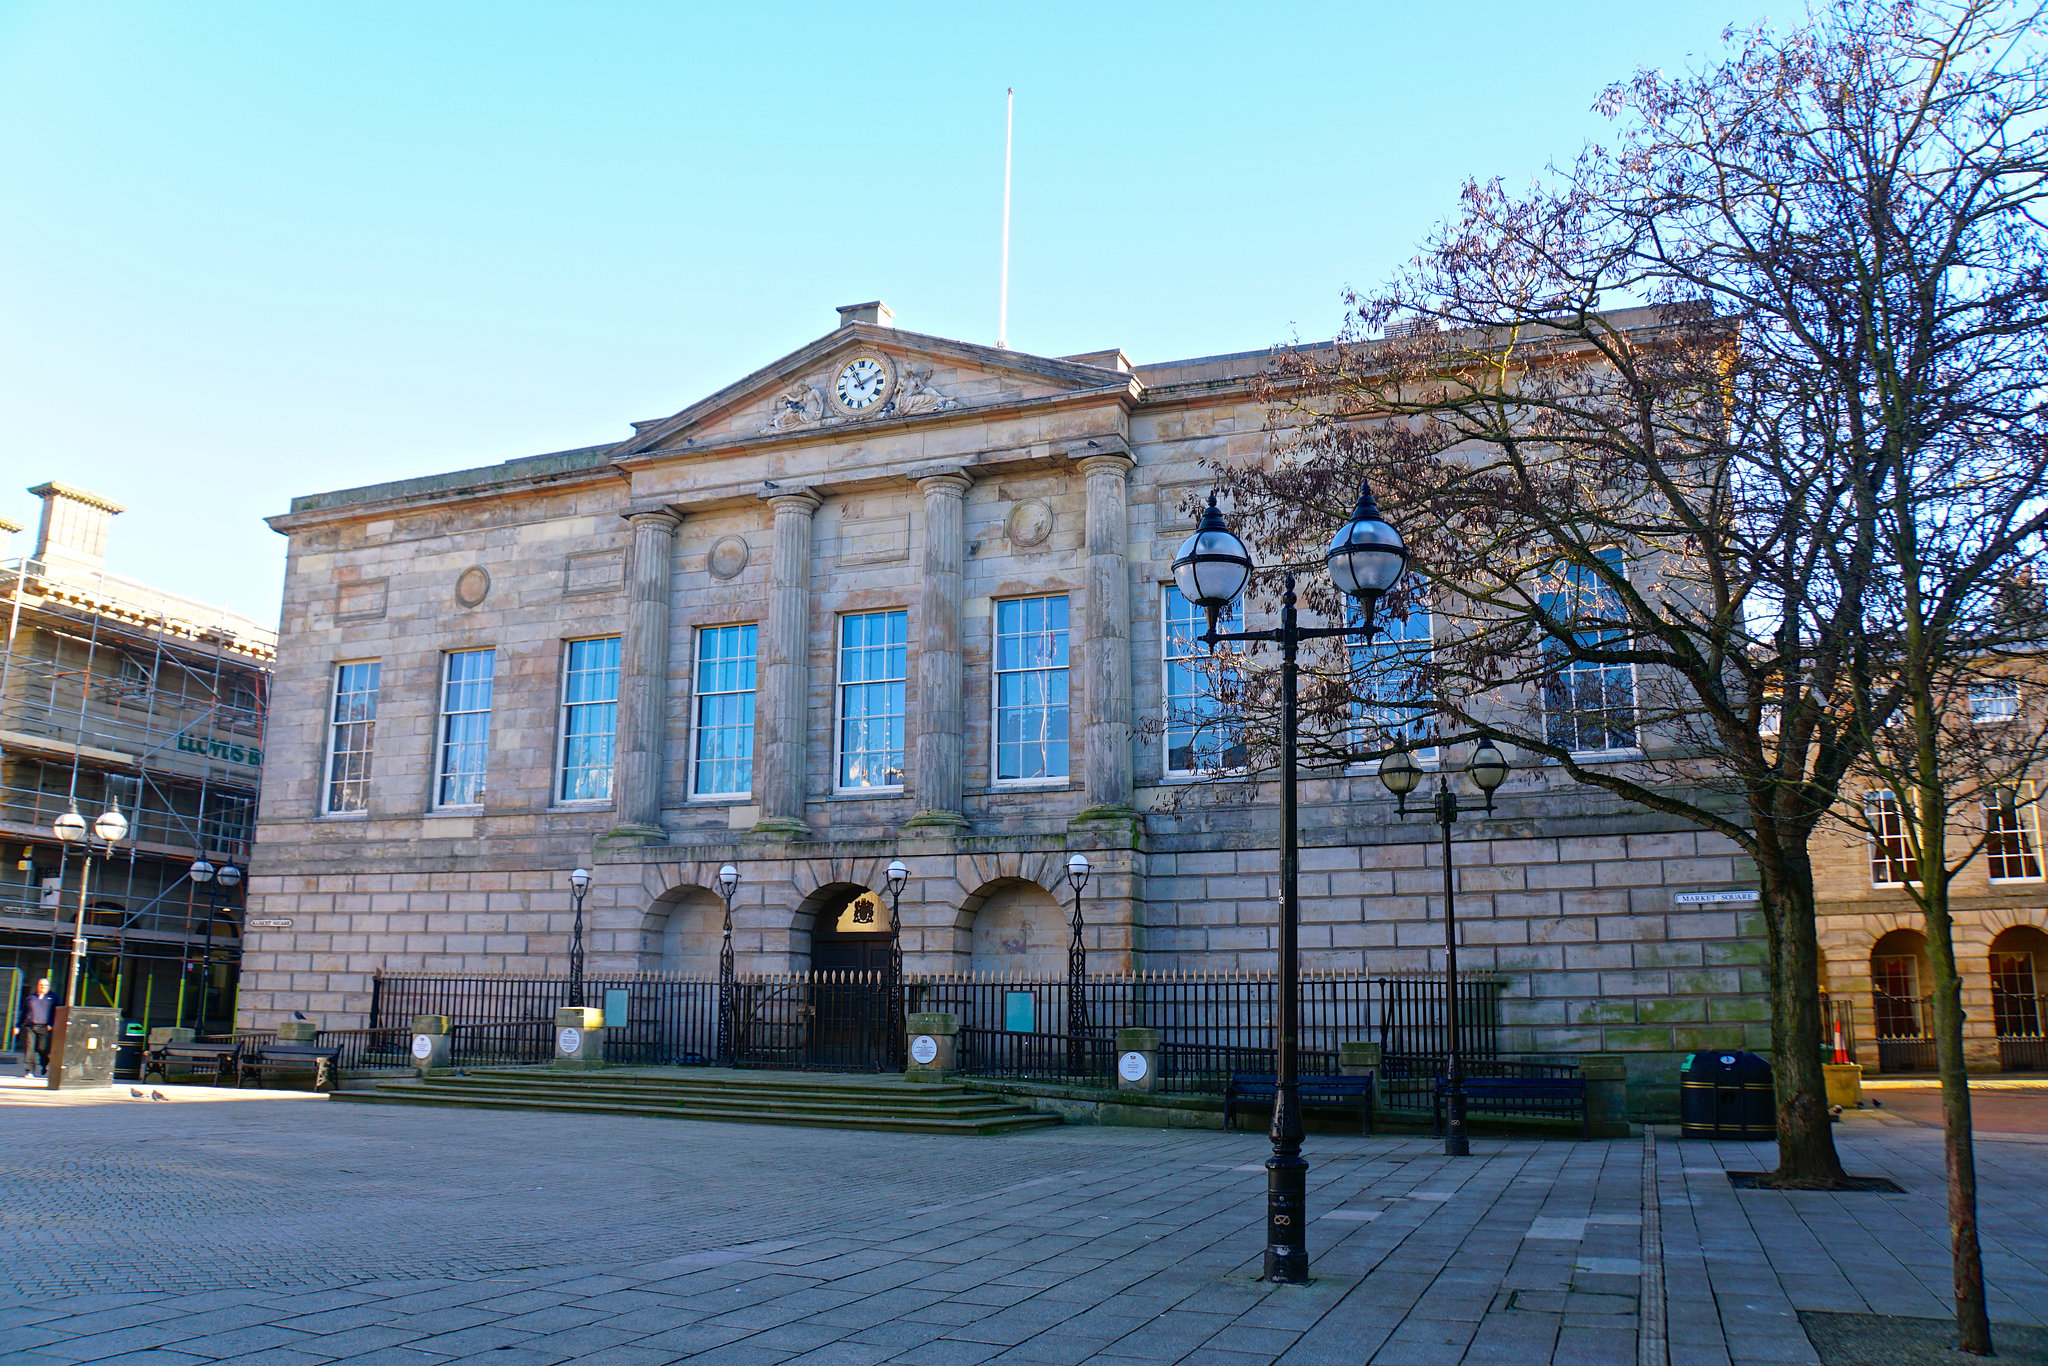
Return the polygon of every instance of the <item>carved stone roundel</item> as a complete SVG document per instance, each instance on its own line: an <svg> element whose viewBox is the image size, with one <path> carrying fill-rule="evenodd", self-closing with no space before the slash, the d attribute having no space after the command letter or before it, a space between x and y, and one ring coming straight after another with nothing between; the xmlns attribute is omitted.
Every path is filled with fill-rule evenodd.
<svg viewBox="0 0 2048 1366"><path fill-rule="evenodd" d="M482 566L471 566L459 576L455 586L455 598L463 608L475 608L484 602L490 590L491 580L487 571Z"/></svg>
<svg viewBox="0 0 2048 1366"><path fill-rule="evenodd" d="M1006 522L1006 536L1013 545L1027 547L1040 545L1050 536L1054 523L1054 516L1050 507L1041 500L1028 499L1019 502L1012 507Z"/></svg>
<svg viewBox="0 0 2048 1366"><path fill-rule="evenodd" d="M726 536L714 543L707 556L707 570L715 579L728 580L735 578L747 567L750 557L750 547L744 539L736 536Z"/></svg>

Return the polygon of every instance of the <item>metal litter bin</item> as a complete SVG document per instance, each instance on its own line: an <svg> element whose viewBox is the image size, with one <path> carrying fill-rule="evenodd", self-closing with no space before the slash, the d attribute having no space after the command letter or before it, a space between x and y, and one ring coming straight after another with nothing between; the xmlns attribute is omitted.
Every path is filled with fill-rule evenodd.
<svg viewBox="0 0 2048 1366"><path fill-rule="evenodd" d="M1776 1137L1774 1077L1770 1062L1752 1052L1699 1052L1687 1055L1681 1069L1680 1092L1681 1138L1766 1139Z"/></svg>

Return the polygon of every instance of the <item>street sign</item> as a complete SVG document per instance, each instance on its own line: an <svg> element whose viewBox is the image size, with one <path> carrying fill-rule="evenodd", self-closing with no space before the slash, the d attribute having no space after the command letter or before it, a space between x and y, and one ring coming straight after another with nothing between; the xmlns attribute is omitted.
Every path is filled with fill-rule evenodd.
<svg viewBox="0 0 2048 1366"><path fill-rule="evenodd" d="M254 919L247 922L248 928L267 929L280 929L291 928L295 922L291 919Z"/></svg>
<svg viewBox="0 0 2048 1366"><path fill-rule="evenodd" d="M1760 899L1760 893L1754 889L1680 893L1676 894L1673 899L1678 904L1754 903Z"/></svg>

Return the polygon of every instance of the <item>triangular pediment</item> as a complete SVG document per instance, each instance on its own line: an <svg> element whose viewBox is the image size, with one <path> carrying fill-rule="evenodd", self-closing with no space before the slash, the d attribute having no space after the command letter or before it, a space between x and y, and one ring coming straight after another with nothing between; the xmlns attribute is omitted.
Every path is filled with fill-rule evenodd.
<svg viewBox="0 0 2048 1366"><path fill-rule="evenodd" d="M839 328L668 417L633 423L635 434L614 450L618 456L855 428L865 424L931 418L1085 391L1127 389L1136 381L1101 352L1086 359L1103 364L1035 356L868 323L853 323ZM854 370L841 384L842 373L864 359L873 365Z"/></svg>

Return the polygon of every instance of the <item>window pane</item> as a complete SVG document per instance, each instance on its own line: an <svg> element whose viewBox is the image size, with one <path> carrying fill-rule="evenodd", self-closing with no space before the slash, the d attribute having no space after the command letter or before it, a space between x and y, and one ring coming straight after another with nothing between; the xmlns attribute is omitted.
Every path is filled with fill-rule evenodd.
<svg viewBox="0 0 2048 1366"><path fill-rule="evenodd" d="M563 801L605 801L612 795L617 717L620 653L620 638L611 637L569 642L566 654L561 722L562 748L559 799Z"/></svg>
<svg viewBox="0 0 2048 1366"><path fill-rule="evenodd" d="M1634 666L1607 664L1572 658L1562 643L1550 639L1542 647L1552 669L1542 687L1547 736L1552 743L1582 754L1636 748ZM1581 649L1618 648L1627 642L1625 609L1618 592L1587 566L1573 565L1564 568L1558 588L1540 595L1543 611L1573 627L1572 638ZM1598 551L1598 558L1616 573L1626 574L1625 556L1618 547Z"/></svg>
<svg viewBox="0 0 2048 1366"><path fill-rule="evenodd" d="M1227 694L1240 679L1235 671L1212 673L1196 663L1209 657L1210 650L1197 639L1207 628L1206 613L1189 602L1173 584L1164 586L1164 635L1167 768L1170 773L1191 773L1237 767L1245 762L1244 749L1230 734L1219 690ZM1219 616L1218 629L1230 631L1240 629L1236 604Z"/></svg>
<svg viewBox="0 0 2048 1366"><path fill-rule="evenodd" d="M327 813L366 811L381 665L380 661L339 665L336 672L329 745L329 771L326 795Z"/></svg>
<svg viewBox="0 0 2048 1366"><path fill-rule="evenodd" d="M2011 806L1996 801L1985 803L1987 875L1995 881L2039 880L2042 876L2037 837L2037 809L2033 802L2032 784L2028 784L2018 792L2016 800Z"/></svg>
<svg viewBox="0 0 2048 1366"><path fill-rule="evenodd" d="M1901 813L1892 792L1882 791L1868 795L1867 807L1871 830L1871 876L1874 885L1886 886L1917 882L1917 864L1910 855Z"/></svg>
<svg viewBox="0 0 2048 1366"><path fill-rule="evenodd" d="M997 780L1030 780L1068 777L1068 597L1062 595L1000 601L996 605L996 774Z"/></svg>
<svg viewBox="0 0 2048 1366"><path fill-rule="evenodd" d="M438 806L477 806L483 802L495 655L493 648L449 653L446 657L438 796Z"/></svg>
<svg viewBox="0 0 2048 1366"><path fill-rule="evenodd" d="M705 628L699 632L697 666L695 772L692 792L698 796L745 796L751 789L757 661L757 624Z"/></svg>
<svg viewBox="0 0 2048 1366"><path fill-rule="evenodd" d="M1432 614L1419 611L1405 617L1388 619L1372 641L1353 643L1351 650L1354 695L1353 714L1368 729L1363 741L1375 747L1404 742L1425 760L1436 757L1435 747L1427 743L1431 730L1422 672L1431 659ZM1362 610L1355 606L1349 612L1349 625L1362 625Z"/></svg>
<svg viewBox="0 0 2048 1366"><path fill-rule="evenodd" d="M903 784L905 684L907 676L907 611L890 611L842 616L838 668L840 717L838 786L845 788L899 787Z"/></svg>

